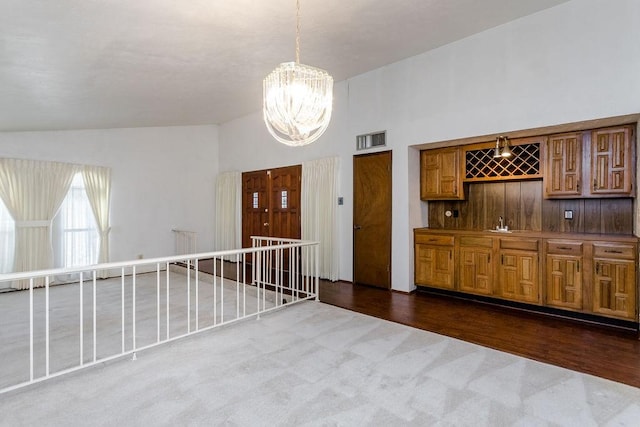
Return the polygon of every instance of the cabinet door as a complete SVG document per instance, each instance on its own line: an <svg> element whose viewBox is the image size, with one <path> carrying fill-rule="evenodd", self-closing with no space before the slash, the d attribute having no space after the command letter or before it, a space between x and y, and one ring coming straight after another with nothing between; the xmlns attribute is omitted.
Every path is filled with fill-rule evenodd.
<svg viewBox="0 0 640 427"><path fill-rule="evenodd" d="M491 249L475 247L460 247L460 290L466 292L488 295L492 295L493 271L493 267L491 261Z"/></svg>
<svg viewBox="0 0 640 427"><path fill-rule="evenodd" d="M611 195L628 196L632 195L633 165L633 145L631 141L632 132L630 127L617 128L596 130L592 132L591 149L591 195Z"/></svg>
<svg viewBox="0 0 640 427"><path fill-rule="evenodd" d="M547 255L546 269L547 273L546 278L546 301L547 305L563 308L582 309L582 277L581 268L583 263L581 257L575 256L553 255Z"/></svg>
<svg viewBox="0 0 640 427"><path fill-rule="evenodd" d="M635 262L628 260L615 260L598 258L594 258L594 304L593 311L602 314L636 320L635 318L636 308L636 283Z"/></svg>
<svg viewBox="0 0 640 427"><path fill-rule="evenodd" d="M500 252L500 295L505 298L523 302L536 303L540 303L539 280L539 261L537 252L513 251L504 250Z"/></svg>
<svg viewBox="0 0 640 427"><path fill-rule="evenodd" d="M581 177L582 171L582 137L580 133L573 133L569 134L556 135L549 138L547 145L544 181L545 183L545 197L578 197L582 195Z"/></svg>
<svg viewBox="0 0 640 427"><path fill-rule="evenodd" d="M460 152L458 148L452 149L443 149L425 150L421 152L421 198L424 200L438 199L443 200L449 200L464 199L464 194L460 179L460 164L459 162Z"/></svg>
<svg viewBox="0 0 640 427"><path fill-rule="evenodd" d="M453 246L440 246L420 244L415 244L415 283L418 285L425 285L449 289L454 289L454 279Z"/></svg>

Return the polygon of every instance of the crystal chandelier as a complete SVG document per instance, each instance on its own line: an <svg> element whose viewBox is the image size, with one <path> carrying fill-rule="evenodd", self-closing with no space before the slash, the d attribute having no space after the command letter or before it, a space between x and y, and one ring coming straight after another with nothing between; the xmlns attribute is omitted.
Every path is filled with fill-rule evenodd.
<svg viewBox="0 0 640 427"><path fill-rule="evenodd" d="M324 70L301 64L299 60L300 54L300 31L299 0L296 0L296 41L295 62L282 63L263 80L263 112L264 120L268 130L277 141L290 146L301 146L309 144L318 139L327 128L331 117L333 92L333 78Z"/></svg>

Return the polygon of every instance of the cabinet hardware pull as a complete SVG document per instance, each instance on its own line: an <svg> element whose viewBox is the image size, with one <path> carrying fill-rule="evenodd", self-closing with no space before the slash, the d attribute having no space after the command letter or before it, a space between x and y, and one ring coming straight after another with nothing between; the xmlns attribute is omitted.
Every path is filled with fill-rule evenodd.
<svg viewBox="0 0 640 427"><path fill-rule="evenodd" d="M593 189L594 191L597 190L597 181L595 178L593 184Z"/></svg>
<svg viewBox="0 0 640 427"><path fill-rule="evenodd" d="M580 272L580 263L578 260L577 265L577 272Z"/></svg>
<svg viewBox="0 0 640 427"><path fill-rule="evenodd" d="M596 263L596 274L599 274L600 272L600 264L598 263Z"/></svg>
<svg viewBox="0 0 640 427"><path fill-rule="evenodd" d="M491 261L491 254L489 254L488 257L488 263L492 262Z"/></svg>
<svg viewBox="0 0 640 427"><path fill-rule="evenodd" d="M501 264L505 265L504 264L504 255L501 255Z"/></svg>
<svg viewBox="0 0 640 427"><path fill-rule="evenodd" d="M439 239L435 238L431 238L427 241L434 242L438 240Z"/></svg>
<svg viewBox="0 0 640 427"><path fill-rule="evenodd" d="M608 253L622 254L624 252L617 250L606 250L603 252Z"/></svg>
<svg viewBox="0 0 640 427"><path fill-rule="evenodd" d="M579 180L576 184L576 192L578 192L579 194L580 190L580 182Z"/></svg>
<svg viewBox="0 0 640 427"><path fill-rule="evenodd" d="M571 247L559 246L558 249L561 250L569 250L573 249Z"/></svg>

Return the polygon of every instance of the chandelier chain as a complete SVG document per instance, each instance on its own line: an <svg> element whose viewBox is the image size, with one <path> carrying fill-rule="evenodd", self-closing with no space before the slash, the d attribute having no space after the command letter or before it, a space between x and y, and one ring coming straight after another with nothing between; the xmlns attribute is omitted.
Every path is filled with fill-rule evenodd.
<svg viewBox="0 0 640 427"><path fill-rule="evenodd" d="M296 64L300 64L300 1L296 0L296 25L295 56Z"/></svg>

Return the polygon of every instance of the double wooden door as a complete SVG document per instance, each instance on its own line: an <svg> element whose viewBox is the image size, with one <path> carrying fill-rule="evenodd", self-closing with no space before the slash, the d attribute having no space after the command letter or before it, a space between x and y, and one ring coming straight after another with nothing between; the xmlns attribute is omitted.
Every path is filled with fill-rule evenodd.
<svg viewBox="0 0 640 427"><path fill-rule="evenodd" d="M301 235L300 221L301 165L242 173L242 241L243 247L252 247L251 236L265 236L285 238L300 239Z"/></svg>

